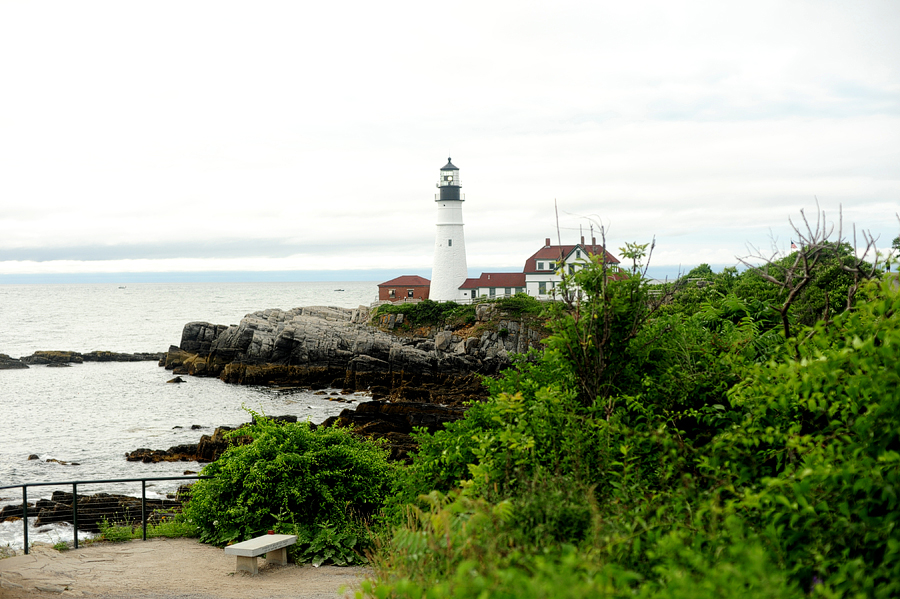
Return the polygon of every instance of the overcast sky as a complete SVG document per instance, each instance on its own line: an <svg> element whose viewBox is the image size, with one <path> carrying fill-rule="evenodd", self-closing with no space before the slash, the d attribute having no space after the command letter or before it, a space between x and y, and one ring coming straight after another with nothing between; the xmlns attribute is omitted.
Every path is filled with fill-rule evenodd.
<svg viewBox="0 0 900 599"><path fill-rule="evenodd" d="M655 265L734 264L750 245L787 249L792 236L787 219L815 212L816 198L830 218L871 230L885 247L900 231L895 213L900 212L900 4L897 0L748 2L497 1L413 2L39 1L0 0L0 274L242 270L383 270L428 275L432 261L437 173L449 155L460 169L469 269L519 269L546 237L557 238L555 201L564 244L588 235L591 222L606 226L609 249L656 238Z"/></svg>

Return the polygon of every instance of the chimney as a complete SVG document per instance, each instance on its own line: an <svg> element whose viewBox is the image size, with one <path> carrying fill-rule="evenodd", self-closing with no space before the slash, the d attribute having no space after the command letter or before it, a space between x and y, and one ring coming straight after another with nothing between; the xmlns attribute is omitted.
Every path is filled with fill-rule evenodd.
<svg viewBox="0 0 900 599"><path fill-rule="evenodd" d="M596 238L594 237L592 237L592 246L596 246L597 245L596 242Z"/></svg>
<svg viewBox="0 0 900 599"><path fill-rule="evenodd" d="M549 247L550 245L550 238L546 238L545 241L545 247Z"/></svg>
<svg viewBox="0 0 900 599"><path fill-rule="evenodd" d="M581 236L581 242L580 242L583 247L585 243L585 239L584 236Z"/></svg>

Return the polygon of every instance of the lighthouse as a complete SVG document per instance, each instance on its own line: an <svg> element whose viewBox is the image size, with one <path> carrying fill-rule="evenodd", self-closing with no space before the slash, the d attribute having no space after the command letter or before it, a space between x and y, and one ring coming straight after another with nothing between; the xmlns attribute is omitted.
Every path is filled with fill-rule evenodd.
<svg viewBox="0 0 900 599"><path fill-rule="evenodd" d="M448 159L448 163L440 169L440 178L437 184L439 191L436 195L437 213L437 221L432 278L428 297L435 301L456 301L459 296L459 288L465 281L468 275L462 214L462 204L464 199L460 191L459 169Z"/></svg>

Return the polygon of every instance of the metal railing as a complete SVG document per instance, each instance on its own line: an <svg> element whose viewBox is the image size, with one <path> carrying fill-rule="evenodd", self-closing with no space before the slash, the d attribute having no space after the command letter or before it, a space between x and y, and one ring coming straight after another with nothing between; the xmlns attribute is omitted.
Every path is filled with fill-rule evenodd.
<svg viewBox="0 0 900 599"><path fill-rule="evenodd" d="M146 490L148 481L195 480L213 478L209 476L195 475L181 475L183 476L92 480L53 482L29 483L16 485L0 486L0 490L22 488L22 512L24 547L24 554L29 554L28 529L29 510L28 499L28 487L71 486L72 490L71 520L74 532L74 548L78 549L78 532L79 528L78 511L79 500L86 500L103 494L78 496L78 485L111 484L141 482L141 514L142 540L146 540L148 519ZM82 530L88 530L96 526L96 520L94 526L82 526ZM40 518L41 509L36 502L35 507L38 511L38 518ZM68 521L68 518L62 517L53 521ZM63 508L68 507L63 503Z"/></svg>

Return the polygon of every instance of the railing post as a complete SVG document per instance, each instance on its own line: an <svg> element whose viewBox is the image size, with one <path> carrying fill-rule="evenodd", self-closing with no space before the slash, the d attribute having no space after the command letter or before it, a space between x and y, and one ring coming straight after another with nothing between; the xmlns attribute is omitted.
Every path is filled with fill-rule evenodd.
<svg viewBox="0 0 900 599"><path fill-rule="evenodd" d="M147 536L147 527L146 504L146 479L141 479L142 493L141 505L142 523L142 540L146 542Z"/></svg>
<svg viewBox="0 0 900 599"><path fill-rule="evenodd" d="M77 483L73 482L72 486L73 492L73 516L74 538L74 549L78 549L78 518L77 505L78 501L77 494Z"/></svg>
<svg viewBox="0 0 900 599"><path fill-rule="evenodd" d="M24 551L27 556L29 554L28 539L28 522L27 489L27 485L22 485L23 497L23 512L24 534Z"/></svg>

